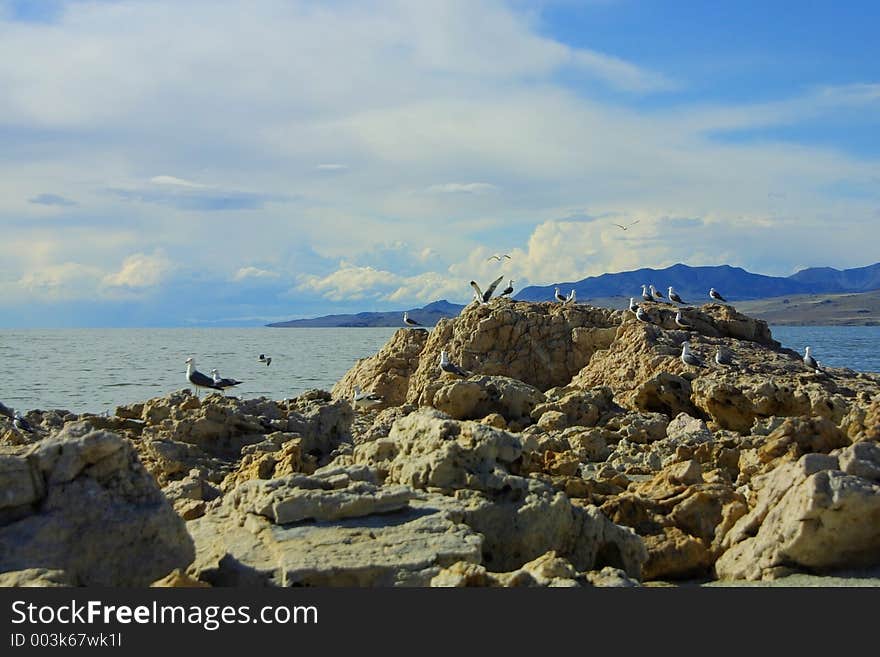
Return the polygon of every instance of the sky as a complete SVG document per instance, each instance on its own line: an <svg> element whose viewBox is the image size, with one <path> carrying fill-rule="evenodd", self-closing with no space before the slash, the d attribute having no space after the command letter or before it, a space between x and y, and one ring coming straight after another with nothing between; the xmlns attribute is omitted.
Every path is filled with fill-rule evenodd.
<svg viewBox="0 0 880 657"><path fill-rule="evenodd" d="M730 264L763 274L788 275L809 266L856 267L879 261L880 193L880 4L873 2L683 2L672 0L323 0L0 0L0 327L239 326L333 313L413 308L441 298L464 304L471 299L470 279L486 283L503 273L518 289L644 267ZM497 252L512 255L501 264L486 259Z"/></svg>

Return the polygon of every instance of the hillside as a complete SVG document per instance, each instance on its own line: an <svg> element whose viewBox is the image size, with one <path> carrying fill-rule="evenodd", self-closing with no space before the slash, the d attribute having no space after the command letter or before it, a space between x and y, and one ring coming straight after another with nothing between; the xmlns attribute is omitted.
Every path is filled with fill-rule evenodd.
<svg viewBox="0 0 880 657"><path fill-rule="evenodd" d="M880 325L880 289L865 293L798 295L743 302L736 304L737 310L764 321L771 325L863 325L876 326Z"/></svg>
<svg viewBox="0 0 880 657"><path fill-rule="evenodd" d="M355 314L343 314L323 316L317 318L293 320L269 324L268 327L294 328L340 327L398 327L403 326L402 318L404 310L381 312L363 312ZM426 326L434 326L440 319L457 316L464 306L450 303L444 299L429 304L421 308L408 309L409 316L416 321Z"/></svg>

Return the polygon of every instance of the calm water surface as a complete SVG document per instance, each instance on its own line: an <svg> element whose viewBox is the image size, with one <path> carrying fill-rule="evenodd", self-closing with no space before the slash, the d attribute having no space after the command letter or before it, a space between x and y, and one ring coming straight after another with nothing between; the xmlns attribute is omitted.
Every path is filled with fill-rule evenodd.
<svg viewBox="0 0 880 657"><path fill-rule="evenodd" d="M247 397L267 396L273 399L287 399L311 388L329 389L358 359L375 354L397 328L343 328L275 329L261 327L240 329L197 328L177 329L102 329L0 330L0 401L18 410L62 408L77 412L113 410L115 406L160 396L187 386L184 360L192 355L199 370L207 374L216 366L222 375L244 381L232 394ZM880 372L880 327L775 327L772 334L786 346L801 352L808 344L821 364ZM273 357L269 368L256 360L261 352Z"/></svg>

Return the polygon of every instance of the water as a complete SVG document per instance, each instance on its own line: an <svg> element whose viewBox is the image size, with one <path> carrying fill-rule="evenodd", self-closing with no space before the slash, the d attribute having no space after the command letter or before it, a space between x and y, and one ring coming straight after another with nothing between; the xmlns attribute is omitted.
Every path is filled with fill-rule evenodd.
<svg viewBox="0 0 880 657"><path fill-rule="evenodd" d="M216 366L222 375L244 381L230 395L286 399L313 387L329 390L358 359L375 354L394 332L396 328L230 329L102 329L0 330L0 401L18 410L63 408L75 412L101 412L121 405L163 395L188 386L185 376L185 358L192 354L199 370L207 374ZM784 345L801 353L808 344L821 364L880 373L880 355L875 351L880 343L880 327L774 327L772 335ZM256 360L261 352L273 358L269 368Z"/></svg>
<svg viewBox="0 0 880 657"><path fill-rule="evenodd" d="M111 411L117 406L159 396L187 387L185 358L193 356L198 370L208 375L213 367L219 368L221 376L234 378L244 382L226 393L246 397L291 398L310 388L330 389L359 359L375 354L394 332L396 328L326 328L274 329L260 328L105 329L56 329L0 330L0 402L16 409L66 409L77 413ZM269 367L257 360L262 352L273 359Z"/></svg>

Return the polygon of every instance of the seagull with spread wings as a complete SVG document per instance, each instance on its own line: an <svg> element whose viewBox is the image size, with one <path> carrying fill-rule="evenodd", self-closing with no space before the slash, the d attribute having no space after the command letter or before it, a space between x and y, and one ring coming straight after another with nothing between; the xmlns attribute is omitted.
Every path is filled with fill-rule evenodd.
<svg viewBox="0 0 880 657"><path fill-rule="evenodd" d="M494 254L488 258L487 261L497 260L500 262L503 258L512 259L510 255L506 254Z"/></svg>
<svg viewBox="0 0 880 657"><path fill-rule="evenodd" d="M475 298L478 298L481 304L488 303L497 287L503 279L503 275L500 276L492 282L485 292L483 292L475 281L471 280L469 285L475 290Z"/></svg>
<svg viewBox="0 0 880 657"><path fill-rule="evenodd" d="M635 221L628 223L630 224L623 225L616 223L611 222L619 228L625 231L627 230L634 225L638 224L640 220L635 220Z"/></svg>

